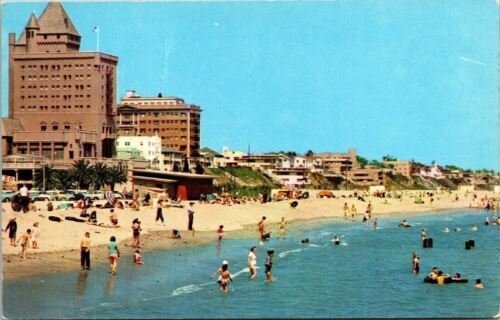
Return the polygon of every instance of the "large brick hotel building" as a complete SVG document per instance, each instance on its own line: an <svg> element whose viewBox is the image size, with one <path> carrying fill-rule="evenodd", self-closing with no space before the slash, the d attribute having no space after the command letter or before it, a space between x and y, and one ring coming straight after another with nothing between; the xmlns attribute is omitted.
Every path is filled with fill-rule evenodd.
<svg viewBox="0 0 500 320"><path fill-rule="evenodd" d="M60 2L50 2L38 19L33 13L18 39L15 33L9 33L9 118L2 120L3 154L29 154L43 156L51 160L71 160L87 157L112 157L115 143L114 112L116 105L116 81L118 57L100 52L79 52L81 37Z"/></svg>

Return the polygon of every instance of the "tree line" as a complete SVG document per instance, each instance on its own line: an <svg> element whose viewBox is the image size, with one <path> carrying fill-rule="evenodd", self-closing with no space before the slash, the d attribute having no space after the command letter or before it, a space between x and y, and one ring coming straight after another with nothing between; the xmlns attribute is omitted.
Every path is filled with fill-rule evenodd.
<svg viewBox="0 0 500 320"><path fill-rule="evenodd" d="M92 166L88 160L75 160L70 169L66 170L57 170L51 165L45 165L36 171L34 178L33 185L36 189L47 190L58 189L62 190L75 189L88 189L92 186L96 191L108 185L113 192L116 184L127 182L127 167L120 164L109 166L105 163L101 162L97 162Z"/></svg>

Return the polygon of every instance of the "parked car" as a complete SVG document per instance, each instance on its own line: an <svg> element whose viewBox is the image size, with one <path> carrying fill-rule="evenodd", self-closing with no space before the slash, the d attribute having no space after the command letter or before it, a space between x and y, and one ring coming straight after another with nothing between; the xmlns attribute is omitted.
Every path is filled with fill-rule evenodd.
<svg viewBox="0 0 500 320"><path fill-rule="evenodd" d="M35 201L54 201L54 199L53 192L51 195L48 190L48 192L43 192L43 191L39 193L31 193L30 195L32 200Z"/></svg>
<svg viewBox="0 0 500 320"><path fill-rule="evenodd" d="M88 191L83 193L84 197L85 198L89 198L92 200L103 200L104 198L104 194L102 191L98 190L90 191L90 190Z"/></svg>
<svg viewBox="0 0 500 320"><path fill-rule="evenodd" d="M19 193L11 190L1 190L0 192L0 196L1 202L10 202L12 197L16 194Z"/></svg>

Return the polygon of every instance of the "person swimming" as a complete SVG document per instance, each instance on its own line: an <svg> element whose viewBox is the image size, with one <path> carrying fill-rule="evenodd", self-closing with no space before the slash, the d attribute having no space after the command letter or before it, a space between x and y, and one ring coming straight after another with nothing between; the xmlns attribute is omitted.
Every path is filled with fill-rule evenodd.
<svg viewBox="0 0 500 320"><path fill-rule="evenodd" d="M405 228L410 227L410 226L407 220L405 218L399 225L399 227L403 227Z"/></svg>
<svg viewBox="0 0 500 320"><path fill-rule="evenodd" d="M448 233L449 231L448 227L445 227L443 231L444 233Z"/></svg>
<svg viewBox="0 0 500 320"><path fill-rule="evenodd" d="M340 237L337 235L335 235L333 241L335 244L336 245L340 245Z"/></svg>

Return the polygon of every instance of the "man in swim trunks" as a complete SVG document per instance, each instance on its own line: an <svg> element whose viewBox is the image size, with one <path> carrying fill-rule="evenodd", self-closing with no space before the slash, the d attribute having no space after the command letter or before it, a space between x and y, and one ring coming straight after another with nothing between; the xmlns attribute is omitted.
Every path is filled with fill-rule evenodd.
<svg viewBox="0 0 500 320"><path fill-rule="evenodd" d="M264 215L261 220L258 224L258 229L260 237L260 241L264 241L264 233L265 233L264 229L265 225L264 225L266 218Z"/></svg>

